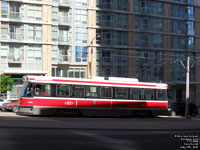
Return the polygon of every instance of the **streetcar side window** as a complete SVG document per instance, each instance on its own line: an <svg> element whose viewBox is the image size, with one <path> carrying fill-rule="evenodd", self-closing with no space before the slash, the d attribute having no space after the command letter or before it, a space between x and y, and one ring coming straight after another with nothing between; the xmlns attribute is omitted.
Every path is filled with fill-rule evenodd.
<svg viewBox="0 0 200 150"><path fill-rule="evenodd" d="M72 96L75 97L85 97L85 86L74 85L73 87L72 85Z"/></svg>
<svg viewBox="0 0 200 150"><path fill-rule="evenodd" d="M144 89L144 99L147 100L153 100L154 98L154 90L152 89Z"/></svg>
<svg viewBox="0 0 200 150"><path fill-rule="evenodd" d="M142 99L142 89L136 88L131 88L130 91L130 99L134 99L138 100Z"/></svg>
<svg viewBox="0 0 200 150"><path fill-rule="evenodd" d="M156 90L156 99L159 100L165 100L166 98L166 94L167 96L166 90Z"/></svg>
<svg viewBox="0 0 200 150"><path fill-rule="evenodd" d="M101 87L100 90L100 94L101 92L100 97L103 98L112 98L113 96L112 92L113 94L113 89L110 87Z"/></svg>
<svg viewBox="0 0 200 150"><path fill-rule="evenodd" d="M51 85L49 84L37 84L35 87L35 96L51 96Z"/></svg>
<svg viewBox="0 0 200 150"><path fill-rule="evenodd" d="M99 97L99 87L93 86L86 86L86 96L89 97L95 98Z"/></svg>
<svg viewBox="0 0 200 150"><path fill-rule="evenodd" d="M115 88L115 98L120 99L128 99L128 88Z"/></svg>
<svg viewBox="0 0 200 150"><path fill-rule="evenodd" d="M65 97L69 97L70 95L70 86L68 85L57 85L56 88L56 95L58 96Z"/></svg>

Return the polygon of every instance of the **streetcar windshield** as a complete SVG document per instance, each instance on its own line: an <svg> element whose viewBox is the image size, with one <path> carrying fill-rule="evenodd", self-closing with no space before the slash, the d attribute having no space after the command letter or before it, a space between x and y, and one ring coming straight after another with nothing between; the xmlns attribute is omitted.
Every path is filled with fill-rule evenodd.
<svg viewBox="0 0 200 150"><path fill-rule="evenodd" d="M24 82L24 84L22 90L21 97L32 97L33 95L33 84L29 82Z"/></svg>

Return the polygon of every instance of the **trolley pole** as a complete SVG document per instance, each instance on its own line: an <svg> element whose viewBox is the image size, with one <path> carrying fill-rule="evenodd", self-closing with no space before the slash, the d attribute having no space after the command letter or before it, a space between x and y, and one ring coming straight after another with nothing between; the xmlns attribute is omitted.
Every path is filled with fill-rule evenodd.
<svg viewBox="0 0 200 150"><path fill-rule="evenodd" d="M185 109L185 118L188 119L189 117L189 74L190 68L189 67L190 63L190 59L191 58L187 57L187 61L186 74L186 94Z"/></svg>

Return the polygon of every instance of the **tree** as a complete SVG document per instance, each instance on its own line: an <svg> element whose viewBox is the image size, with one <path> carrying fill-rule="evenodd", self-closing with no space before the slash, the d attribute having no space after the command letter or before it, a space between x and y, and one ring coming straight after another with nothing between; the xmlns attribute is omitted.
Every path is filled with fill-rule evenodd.
<svg viewBox="0 0 200 150"><path fill-rule="evenodd" d="M7 91L11 91L13 88L14 82L9 75L5 75L3 74L1 75L0 86L0 93L6 93Z"/></svg>

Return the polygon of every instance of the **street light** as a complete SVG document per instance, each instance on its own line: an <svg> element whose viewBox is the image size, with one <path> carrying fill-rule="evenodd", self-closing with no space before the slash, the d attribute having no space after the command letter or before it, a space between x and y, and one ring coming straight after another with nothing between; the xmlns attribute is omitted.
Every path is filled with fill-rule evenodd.
<svg viewBox="0 0 200 150"><path fill-rule="evenodd" d="M93 45L94 47L93 43L94 45L94 40L99 37L101 36L99 35L97 35L94 37L93 38L88 46L88 53L89 54L88 57L88 64L89 78L93 77L92 76L92 70L93 56L92 58L93 52ZM91 46L91 49L89 49L90 48Z"/></svg>

